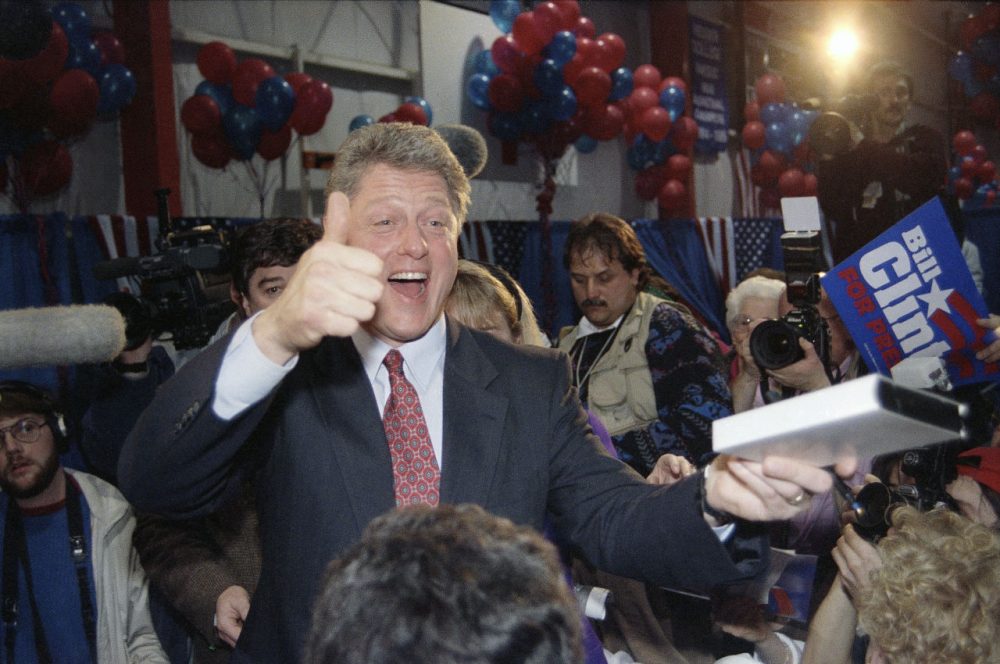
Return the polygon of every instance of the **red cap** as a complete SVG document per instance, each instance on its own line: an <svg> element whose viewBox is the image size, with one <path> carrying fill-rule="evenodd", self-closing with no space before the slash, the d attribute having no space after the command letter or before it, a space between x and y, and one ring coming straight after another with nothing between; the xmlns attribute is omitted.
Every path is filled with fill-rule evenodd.
<svg viewBox="0 0 1000 664"><path fill-rule="evenodd" d="M959 454L960 460L957 467L958 474L967 476L999 493L1000 493L1000 448L980 447L968 450ZM967 465L963 461L971 461L975 456L979 458L978 467L974 465Z"/></svg>

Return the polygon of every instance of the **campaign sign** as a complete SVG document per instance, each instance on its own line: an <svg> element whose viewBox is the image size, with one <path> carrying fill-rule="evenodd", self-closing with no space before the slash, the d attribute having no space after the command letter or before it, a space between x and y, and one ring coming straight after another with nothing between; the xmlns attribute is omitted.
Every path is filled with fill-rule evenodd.
<svg viewBox="0 0 1000 664"><path fill-rule="evenodd" d="M908 357L943 357L953 386L984 381L1000 381L1000 363L982 363L974 354L995 339L994 332L976 325L976 319L989 317L985 302L975 286L943 207L936 197L913 212L823 276L822 283L870 370L888 375L895 364Z"/></svg>

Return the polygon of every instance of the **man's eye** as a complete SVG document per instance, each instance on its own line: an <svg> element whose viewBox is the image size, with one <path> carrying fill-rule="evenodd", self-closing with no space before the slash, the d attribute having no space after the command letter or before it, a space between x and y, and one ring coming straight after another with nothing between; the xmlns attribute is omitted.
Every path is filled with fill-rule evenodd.
<svg viewBox="0 0 1000 664"><path fill-rule="evenodd" d="M18 429L20 433L30 434L36 431L40 426L34 422L28 421L24 421L19 423Z"/></svg>
<svg viewBox="0 0 1000 664"><path fill-rule="evenodd" d="M274 286L267 288L265 292L269 295L278 295L283 291L283 287L279 286Z"/></svg>

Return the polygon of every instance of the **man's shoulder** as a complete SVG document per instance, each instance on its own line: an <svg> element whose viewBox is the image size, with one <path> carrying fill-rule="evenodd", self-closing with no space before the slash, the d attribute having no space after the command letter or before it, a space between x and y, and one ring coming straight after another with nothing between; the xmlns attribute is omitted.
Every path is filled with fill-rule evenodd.
<svg viewBox="0 0 1000 664"><path fill-rule="evenodd" d="M105 518L114 519L123 514L131 512L131 507L119 490L112 484L94 475L83 471L67 468L66 470L76 482L84 496L90 509L95 515L99 515Z"/></svg>

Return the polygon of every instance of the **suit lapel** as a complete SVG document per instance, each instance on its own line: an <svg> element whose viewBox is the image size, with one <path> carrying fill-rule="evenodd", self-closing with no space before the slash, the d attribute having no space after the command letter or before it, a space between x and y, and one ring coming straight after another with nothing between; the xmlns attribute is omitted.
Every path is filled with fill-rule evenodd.
<svg viewBox="0 0 1000 664"><path fill-rule="evenodd" d="M316 368L312 376L312 386L318 412L323 422L316 435L325 438L333 453L360 532L369 521L395 507L391 461L380 416L372 390L357 352L350 338L327 338L317 350L316 358L310 358Z"/></svg>
<svg viewBox="0 0 1000 664"><path fill-rule="evenodd" d="M467 502L484 503L495 471L502 443L502 432L508 406L507 399L486 389L498 374L495 366L483 352L469 332L449 319L444 376L443 413L443 465L441 494L442 502L454 503Z"/></svg>

